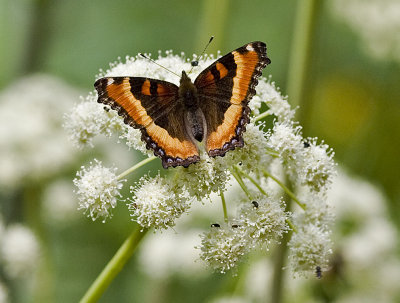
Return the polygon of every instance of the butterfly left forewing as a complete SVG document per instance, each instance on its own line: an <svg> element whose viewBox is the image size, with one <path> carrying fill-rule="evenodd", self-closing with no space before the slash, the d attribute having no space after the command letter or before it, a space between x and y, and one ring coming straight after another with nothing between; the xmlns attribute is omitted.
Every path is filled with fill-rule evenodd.
<svg viewBox="0 0 400 303"><path fill-rule="evenodd" d="M182 108L178 106L178 87L171 83L164 81L153 79L137 77L107 77L96 80L95 87L98 92L98 102L109 105L113 109L117 110L118 114L124 118L124 122L132 127L140 129L142 133L142 140L146 143L146 147L153 150L155 155L161 158L163 167L177 166L179 165L186 166L199 160L199 156L197 148L190 138L186 133L184 124L179 121L179 117L183 117Z"/></svg>
<svg viewBox="0 0 400 303"><path fill-rule="evenodd" d="M200 107L204 114L207 125L206 148L209 156L222 156L229 150L243 146L243 140L242 135L249 120L249 116L250 110L247 104L254 95L259 76L261 76L262 70L270 61L266 53L266 45L262 42L252 42L241 47L222 57L205 69L196 79L194 83L198 91Z"/></svg>

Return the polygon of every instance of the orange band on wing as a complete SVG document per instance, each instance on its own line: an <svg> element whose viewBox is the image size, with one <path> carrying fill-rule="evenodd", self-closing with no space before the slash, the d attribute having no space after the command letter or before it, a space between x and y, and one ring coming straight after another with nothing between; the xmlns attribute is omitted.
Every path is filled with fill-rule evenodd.
<svg viewBox="0 0 400 303"><path fill-rule="evenodd" d="M149 96L151 96L150 88L151 84L149 80L145 80L143 84L142 83L142 87L141 90L142 94Z"/></svg>
<svg viewBox="0 0 400 303"><path fill-rule="evenodd" d="M256 67L259 62L259 58L257 52L253 51L245 52L247 53L242 54L234 50L233 54L235 62L237 66L237 73L233 80L232 96L230 100L231 104L240 104L245 98L251 82L254 71Z"/></svg>
<svg viewBox="0 0 400 303"><path fill-rule="evenodd" d="M228 71L226 67L221 63L217 62L216 64L216 68L219 72L220 74L219 78L221 79L225 77L228 73Z"/></svg>
<svg viewBox="0 0 400 303"><path fill-rule="evenodd" d="M141 102L134 97L130 90L131 88L129 81L129 78L125 78L121 84L111 84L107 86L107 95L111 98L127 112L130 117L134 120L136 124L143 126L149 125L152 121L151 117L147 115L145 108L141 104Z"/></svg>
<svg viewBox="0 0 400 303"><path fill-rule="evenodd" d="M164 150L167 155L175 158L180 157L178 158L185 159L197 155L198 155L197 147L191 142L187 140L181 141L179 139L171 137L165 129L158 126L155 123L151 123L146 129L147 133L156 144Z"/></svg>
<svg viewBox="0 0 400 303"><path fill-rule="evenodd" d="M231 105L227 110L224 115L223 124L219 125L216 131L212 132L207 139L207 150L220 149L225 143L230 141L235 135L235 131L240 119L242 115L242 107L235 105Z"/></svg>

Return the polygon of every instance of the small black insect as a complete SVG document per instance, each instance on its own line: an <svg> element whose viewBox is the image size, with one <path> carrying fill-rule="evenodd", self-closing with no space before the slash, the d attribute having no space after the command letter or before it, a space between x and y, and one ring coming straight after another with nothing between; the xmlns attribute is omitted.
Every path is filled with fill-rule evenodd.
<svg viewBox="0 0 400 303"><path fill-rule="evenodd" d="M211 223L211 227L215 227L219 228L220 226L221 225L217 223L213 223L212 225Z"/></svg>
<svg viewBox="0 0 400 303"><path fill-rule="evenodd" d="M259 207L259 203L256 201L252 201L251 203L253 204L254 208L258 208Z"/></svg>
<svg viewBox="0 0 400 303"><path fill-rule="evenodd" d="M320 266L316 266L316 270L315 273L317 278L320 279L322 278L322 270Z"/></svg>

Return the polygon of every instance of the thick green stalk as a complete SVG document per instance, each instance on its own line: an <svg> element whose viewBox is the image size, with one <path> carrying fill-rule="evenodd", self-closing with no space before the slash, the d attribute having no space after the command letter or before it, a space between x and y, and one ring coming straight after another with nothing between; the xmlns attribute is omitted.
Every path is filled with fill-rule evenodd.
<svg viewBox="0 0 400 303"><path fill-rule="evenodd" d="M292 107L301 106L299 121L304 124L304 116L307 111L306 105L303 101L305 89L306 89L307 69L311 61L312 43L316 20L318 15L318 9L321 5L320 1L314 0L302 0L297 2L297 9L294 32L291 49L291 53L289 61L289 67L287 81L287 91ZM277 303L281 303L283 300L284 271L282 270L287 253L287 244L292 233L288 233L283 236L282 242L277 248L275 252L274 272L272 281L271 298L271 302ZM286 210L290 210L292 199L287 195ZM287 187L291 193L292 191L289 183Z"/></svg>
<svg viewBox="0 0 400 303"><path fill-rule="evenodd" d="M131 234L125 241L114 256L109 262L103 270L90 287L86 293L80 301L82 303L97 302L101 296L105 291L116 276L123 268L124 266L131 257L140 242L149 230L147 228L141 231L139 226L138 225L134 231Z"/></svg>
<svg viewBox="0 0 400 303"><path fill-rule="evenodd" d="M312 45L316 21L321 3L316 0L303 0L298 1L294 32L291 48L291 52L289 60L289 66L287 80L287 93L292 107L300 106L300 110L298 112L298 119L304 126L304 118L307 111L307 105L304 101L304 93L306 88L307 72L308 67L311 63Z"/></svg>

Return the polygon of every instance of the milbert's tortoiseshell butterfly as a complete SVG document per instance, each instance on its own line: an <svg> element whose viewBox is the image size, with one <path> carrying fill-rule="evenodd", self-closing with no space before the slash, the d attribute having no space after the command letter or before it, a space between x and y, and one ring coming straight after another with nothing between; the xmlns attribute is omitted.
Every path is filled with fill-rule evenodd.
<svg viewBox="0 0 400 303"><path fill-rule="evenodd" d="M258 83L258 79L266 65L271 62L267 56L265 43L257 41L249 43L223 56L201 72L193 83L184 70L182 74L179 87L172 83L160 80L142 77L106 77L97 80L94 85L98 93L98 102L108 105L124 118L124 122L130 126L142 130L142 140L146 143L146 147L153 150L155 155L161 158L164 168L180 166L186 167L200 160L199 152L200 142L204 143L208 155L212 157L219 156L224 156L227 151L244 146L243 133L249 120L250 109L248 103L255 93L255 88Z"/></svg>

